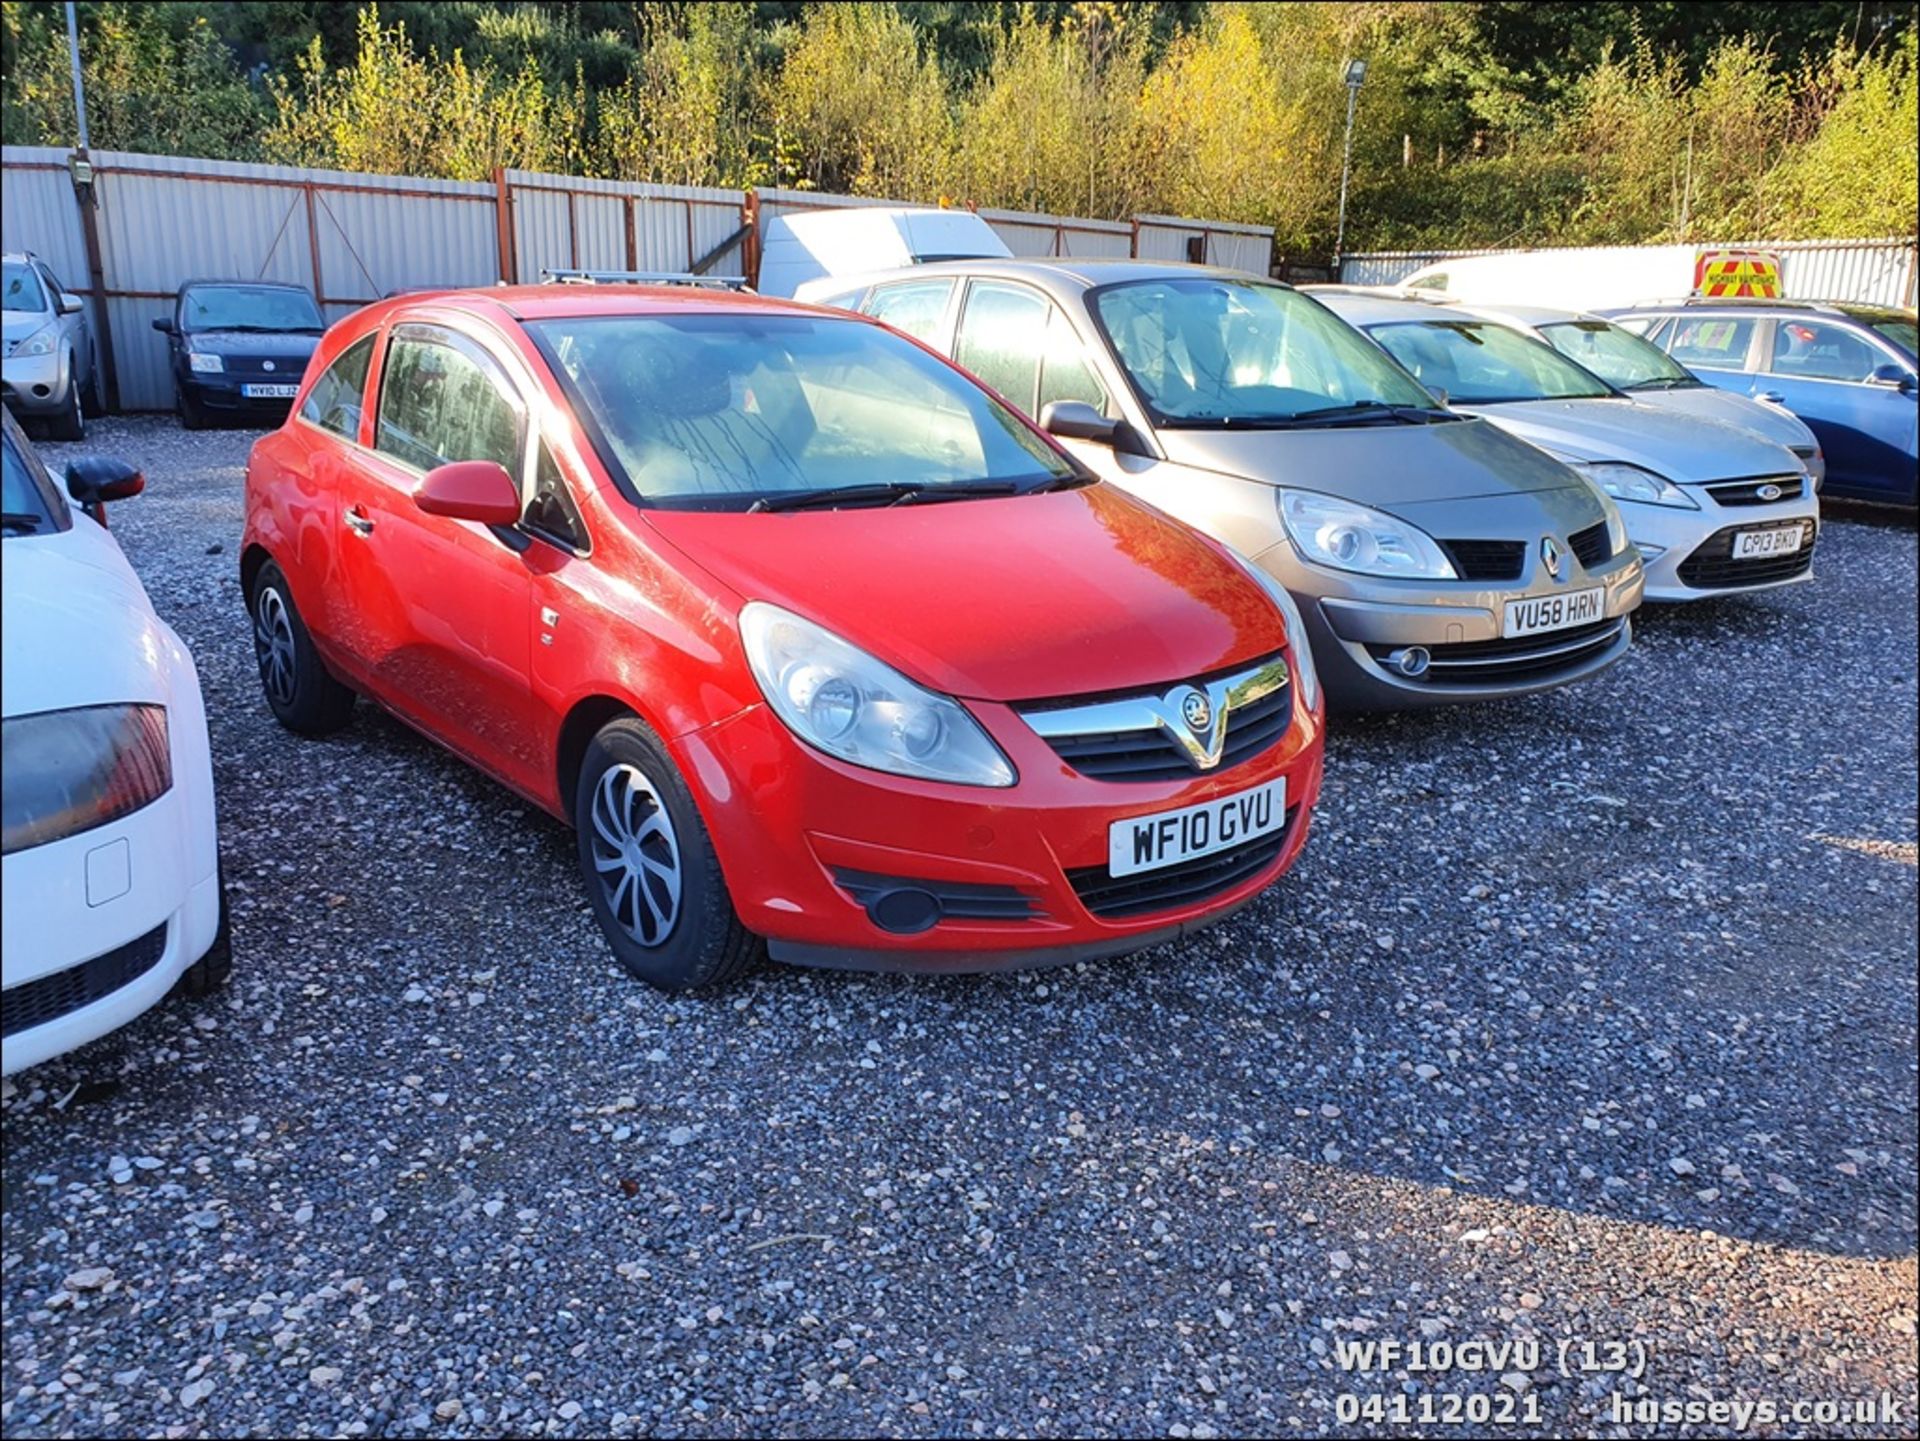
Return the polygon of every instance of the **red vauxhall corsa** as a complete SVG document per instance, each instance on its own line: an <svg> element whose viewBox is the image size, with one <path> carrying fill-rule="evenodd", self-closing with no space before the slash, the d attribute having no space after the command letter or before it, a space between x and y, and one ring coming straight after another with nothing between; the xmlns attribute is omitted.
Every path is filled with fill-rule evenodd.
<svg viewBox="0 0 1920 1441"><path fill-rule="evenodd" d="M332 328L314 356L287 424L255 445L248 467L242 572L266 699L282 723L305 734L337 729L363 694L575 828L587 895L612 949L634 976L675 991L729 980L760 954L815 965L965 971L1108 956L1174 937L1232 911L1276 878L1298 853L1321 779L1322 711L1305 637L1289 599L1223 548L1090 475L981 385L913 341L863 317L693 287L547 285L405 296L369 307Z"/></svg>

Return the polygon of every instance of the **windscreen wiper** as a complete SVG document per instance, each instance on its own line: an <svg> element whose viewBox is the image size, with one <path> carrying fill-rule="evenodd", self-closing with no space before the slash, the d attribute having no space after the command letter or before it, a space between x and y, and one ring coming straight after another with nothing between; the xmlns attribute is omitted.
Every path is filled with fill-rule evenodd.
<svg viewBox="0 0 1920 1441"><path fill-rule="evenodd" d="M1668 390L1676 388L1690 387L1701 383L1690 377L1656 377L1624 387L1627 391L1656 390Z"/></svg>
<svg viewBox="0 0 1920 1441"><path fill-rule="evenodd" d="M1021 494L1021 484L1013 479L997 480L978 480L913 486L893 504L900 505L935 503L950 499L963 499Z"/></svg>
<svg viewBox="0 0 1920 1441"><path fill-rule="evenodd" d="M26 533L37 533L40 527L42 518L34 513L26 512L2 512L0 516L0 528L10 531L18 531Z"/></svg>
<svg viewBox="0 0 1920 1441"><path fill-rule="evenodd" d="M920 490L921 486L902 483L879 483L846 486L763 495L746 508L748 513L782 511L815 508L830 508L842 504L897 501Z"/></svg>
<svg viewBox="0 0 1920 1441"><path fill-rule="evenodd" d="M1375 400L1361 400L1353 403L1298 412L1289 418L1294 425L1315 427L1389 420L1400 423L1429 424L1454 418L1443 410L1387 403Z"/></svg>

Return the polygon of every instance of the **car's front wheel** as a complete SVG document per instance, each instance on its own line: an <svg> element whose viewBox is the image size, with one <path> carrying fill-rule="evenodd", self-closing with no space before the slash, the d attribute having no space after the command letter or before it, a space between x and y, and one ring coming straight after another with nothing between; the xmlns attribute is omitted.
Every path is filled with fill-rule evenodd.
<svg viewBox="0 0 1920 1441"><path fill-rule="evenodd" d="M307 735L323 735L339 729L348 722L356 697L354 691L340 682L327 670L296 607L284 575L276 563L268 561L255 577L250 598L256 655L264 694L276 718L287 728Z"/></svg>
<svg viewBox="0 0 1920 1441"><path fill-rule="evenodd" d="M579 860L594 915L615 955L630 974L668 992L719 986L743 974L761 955L763 943L740 923L709 836L687 785L657 736L639 719L626 716L605 726L587 747L573 801Z"/></svg>
<svg viewBox="0 0 1920 1441"><path fill-rule="evenodd" d="M178 390L176 396L176 412L183 429L195 431L207 428L210 422L206 409L202 405L183 390Z"/></svg>
<svg viewBox="0 0 1920 1441"><path fill-rule="evenodd" d="M76 377L70 369L68 391L65 403L60 411L49 417L48 432L51 439L61 441L76 441L84 439L84 418L82 408L81 388Z"/></svg>

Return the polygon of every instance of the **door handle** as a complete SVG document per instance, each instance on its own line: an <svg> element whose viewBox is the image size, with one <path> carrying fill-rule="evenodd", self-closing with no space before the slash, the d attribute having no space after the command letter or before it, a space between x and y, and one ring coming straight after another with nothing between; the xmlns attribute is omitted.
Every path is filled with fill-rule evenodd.
<svg viewBox="0 0 1920 1441"><path fill-rule="evenodd" d="M1756 398L1764 402L1778 405L1785 403L1785 398L1782 393L1774 391L1759 392Z"/></svg>
<svg viewBox="0 0 1920 1441"><path fill-rule="evenodd" d="M345 524L356 533L363 536L371 534L375 525L374 519L358 506L348 509L344 514Z"/></svg>

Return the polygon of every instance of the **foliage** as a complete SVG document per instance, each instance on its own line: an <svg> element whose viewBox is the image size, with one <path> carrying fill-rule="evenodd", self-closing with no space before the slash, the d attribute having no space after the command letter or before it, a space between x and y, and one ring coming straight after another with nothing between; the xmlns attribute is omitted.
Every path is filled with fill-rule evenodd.
<svg viewBox="0 0 1920 1441"><path fill-rule="evenodd" d="M1916 8L1907 0L1600 0L1580 5L1461 0L1275 4L1069 0L905 0L883 3L387 0L378 7L320 0L79 4L93 145L480 179L496 165L728 187L778 183L917 201L941 200L1109 217L1152 211L1272 224L1283 254L1320 257L1334 249L1347 115L1342 62L1362 56L1370 67L1356 107L1344 249L1914 233L1916 202ZM0 0L0 116L7 141L67 145L75 140L62 7L42 0Z"/></svg>
<svg viewBox="0 0 1920 1441"><path fill-rule="evenodd" d="M181 153L243 159L257 156L257 133L264 107L207 19L196 16L177 34L158 22L145 5L112 3L95 8L82 58L90 141L94 149ZM72 146L78 143L68 51L64 43L19 47L19 7L10 5L6 16L7 56L3 132L8 143Z"/></svg>

